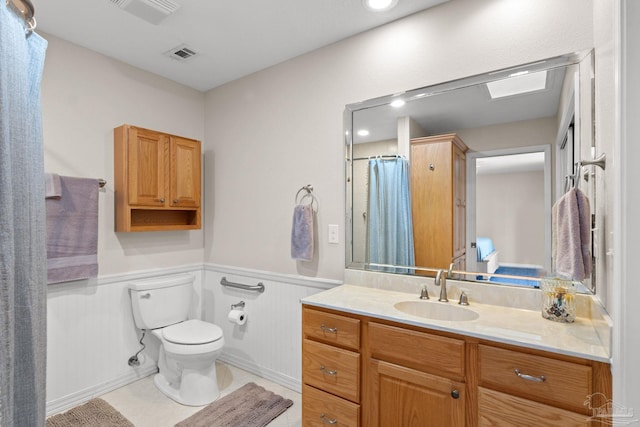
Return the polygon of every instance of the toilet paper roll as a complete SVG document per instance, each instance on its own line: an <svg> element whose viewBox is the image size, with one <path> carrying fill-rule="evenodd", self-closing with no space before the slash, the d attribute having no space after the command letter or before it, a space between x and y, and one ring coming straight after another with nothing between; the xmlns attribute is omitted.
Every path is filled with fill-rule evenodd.
<svg viewBox="0 0 640 427"><path fill-rule="evenodd" d="M229 312L228 317L229 321L238 325L244 325L246 322L247 316L246 311L233 309Z"/></svg>

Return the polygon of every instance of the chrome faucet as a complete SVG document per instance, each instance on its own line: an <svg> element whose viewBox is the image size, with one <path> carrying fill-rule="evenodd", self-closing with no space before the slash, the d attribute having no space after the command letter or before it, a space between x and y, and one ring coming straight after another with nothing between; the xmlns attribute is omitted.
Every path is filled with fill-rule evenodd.
<svg viewBox="0 0 640 427"><path fill-rule="evenodd" d="M443 302L448 302L446 284L447 271L445 270L438 270L435 280L435 285L437 286L441 286L440 295L438 301Z"/></svg>

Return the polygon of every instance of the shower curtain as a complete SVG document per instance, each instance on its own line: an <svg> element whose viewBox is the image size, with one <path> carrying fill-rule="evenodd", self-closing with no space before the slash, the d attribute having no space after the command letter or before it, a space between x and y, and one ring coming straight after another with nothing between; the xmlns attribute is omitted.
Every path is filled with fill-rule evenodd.
<svg viewBox="0 0 640 427"><path fill-rule="evenodd" d="M369 187L367 229L367 262L370 263L415 266L413 233L411 207L408 178L408 164L406 159L398 157L394 159L384 159L378 158L369 160ZM369 266L371 270L400 273L413 273L414 269Z"/></svg>
<svg viewBox="0 0 640 427"><path fill-rule="evenodd" d="M40 84L47 42L35 33L26 34L24 21L3 0L0 4L0 427L20 427L43 426L45 422L46 304L46 264L43 156L43 148L40 103Z"/></svg>

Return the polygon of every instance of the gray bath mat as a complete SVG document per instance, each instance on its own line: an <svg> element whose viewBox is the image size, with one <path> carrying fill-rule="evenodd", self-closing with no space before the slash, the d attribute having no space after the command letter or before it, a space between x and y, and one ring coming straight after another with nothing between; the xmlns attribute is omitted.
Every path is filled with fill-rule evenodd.
<svg viewBox="0 0 640 427"><path fill-rule="evenodd" d="M179 423L174 427L263 427L289 408L293 403L290 399L286 399L253 383L249 383L228 395L219 399L185 420Z"/></svg>
<svg viewBox="0 0 640 427"><path fill-rule="evenodd" d="M99 398L95 398L82 405L72 408L66 412L49 417L46 421L46 427L134 427L134 425L115 409L105 401Z"/></svg>

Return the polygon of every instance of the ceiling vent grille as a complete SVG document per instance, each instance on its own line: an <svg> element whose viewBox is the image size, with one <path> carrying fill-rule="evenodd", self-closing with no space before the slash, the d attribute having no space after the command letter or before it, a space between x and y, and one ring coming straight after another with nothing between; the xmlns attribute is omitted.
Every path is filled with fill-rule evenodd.
<svg viewBox="0 0 640 427"><path fill-rule="evenodd" d="M166 52L164 54L176 60L181 61L185 61L190 59L196 55L195 51L185 45L181 45Z"/></svg>
<svg viewBox="0 0 640 427"><path fill-rule="evenodd" d="M157 25L167 17L179 9L181 6L169 0L110 0L112 4L152 24Z"/></svg>

